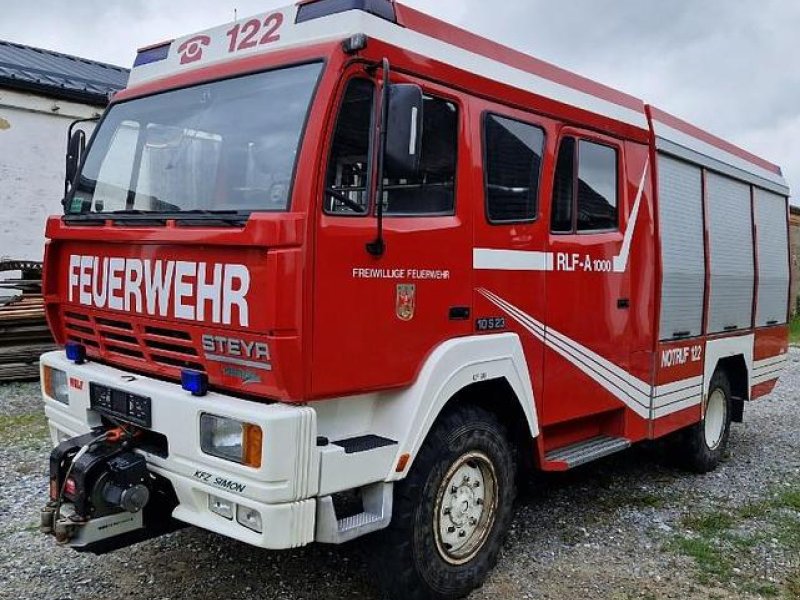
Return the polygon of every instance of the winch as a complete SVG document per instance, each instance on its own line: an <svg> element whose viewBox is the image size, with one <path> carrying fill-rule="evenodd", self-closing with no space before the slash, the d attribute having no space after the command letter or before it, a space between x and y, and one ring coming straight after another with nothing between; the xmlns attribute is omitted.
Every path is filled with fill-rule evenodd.
<svg viewBox="0 0 800 600"><path fill-rule="evenodd" d="M178 525L169 517L177 502L169 482L148 471L146 458L135 451L139 431L119 427L114 429L98 428L87 434L62 442L50 455L50 501L41 512L41 531L55 536L58 542L80 550L102 553L176 529Z"/></svg>

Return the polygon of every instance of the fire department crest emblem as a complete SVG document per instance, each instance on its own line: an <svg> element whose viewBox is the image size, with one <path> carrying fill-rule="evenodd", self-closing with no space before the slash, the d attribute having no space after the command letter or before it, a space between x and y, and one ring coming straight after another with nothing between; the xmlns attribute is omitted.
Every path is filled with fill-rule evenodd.
<svg viewBox="0 0 800 600"><path fill-rule="evenodd" d="M399 319L403 321L410 321L414 318L416 303L416 285L397 285L396 314Z"/></svg>

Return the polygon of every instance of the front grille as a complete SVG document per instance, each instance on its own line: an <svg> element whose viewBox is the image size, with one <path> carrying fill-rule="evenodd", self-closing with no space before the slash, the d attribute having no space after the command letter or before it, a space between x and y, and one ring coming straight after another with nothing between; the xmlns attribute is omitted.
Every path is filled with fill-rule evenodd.
<svg viewBox="0 0 800 600"><path fill-rule="evenodd" d="M157 365L163 370L176 371L171 375L177 375L180 370L186 368L201 371L205 371L190 333L177 327L155 327L138 323L121 317L99 317L71 309L64 312L64 323L67 339L85 345L90 353L109 362L121 362L126 365L131 365L132 361L141 363L140 369L148 370L148 365Z"/></svg>

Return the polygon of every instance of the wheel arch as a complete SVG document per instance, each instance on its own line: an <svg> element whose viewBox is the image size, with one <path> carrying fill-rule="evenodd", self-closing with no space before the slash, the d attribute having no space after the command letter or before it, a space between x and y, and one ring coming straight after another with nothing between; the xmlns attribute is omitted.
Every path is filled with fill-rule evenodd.
<svg viewBox="0 0 800 600"><path fill-rule="evenodd" d="M414 385L390 400L379 402L373 421L377 429L383 431L392 430L393 438L398 441L397 461L407 453L410 457L403 472L391 472L386 481L394 481L404 478L428 435L441 415L463 403L477 404L495 414L511 432L514 444L523 440L535 440L539 435L539 426L531 380L519 337L511 333L486 336L476 336L448 341L431 354Z"/></svg>
<svg viewBox="0 0 800 600"><path fill-rule="evenodd" d="M718 339L709 341L706 348L704 382L704 396L709 395L711 382L714 374L718 371L724 372L731 386L733 417L734 423L743 421L744 404L750 397L754 348L754 334L742 336Z"/></svg>
<svg viewBox="0 0 800 600"><path fill-rule="evenodd" d="M733 422L739 423L743 422L744 416L744 408L745 402L750 400L750 393L748 369L743 355L736 355L720 359L714 372L722 372L726 377L731 389L732 415Z"/></svg>

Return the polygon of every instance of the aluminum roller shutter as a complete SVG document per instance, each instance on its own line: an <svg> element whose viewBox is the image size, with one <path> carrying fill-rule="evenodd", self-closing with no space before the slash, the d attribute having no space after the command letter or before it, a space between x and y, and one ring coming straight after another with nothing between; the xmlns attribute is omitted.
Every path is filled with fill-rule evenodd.
<svg viewBox="0 0 800 600"><path fill-rule="evenodd" d="M701 168L660 154L658 161L659 194L658 204L663 274L661 296L660 340L669 340L685 336L700 336L702 332L705 286L705 262L704 221L702 199L702 173Z"/></svg>
<svg viewBox="0 0 800 600"><path fill-rule="evenodd" d="M758 281L757 312L756 326L783 324L787 323L787 313L790 275L789 266L787 231L787 198L756 188L754 199L754 211L757 235Z"/></svg>
<svg viewBox="0 0 800 600"><path fill-rule="evenodd" d="M711 275L708 332L715 333L750 328L752 324L754 281L754 251L750 186L728 177L709 172L706 181L706 198L708 218L710 263Z"/></svg>

